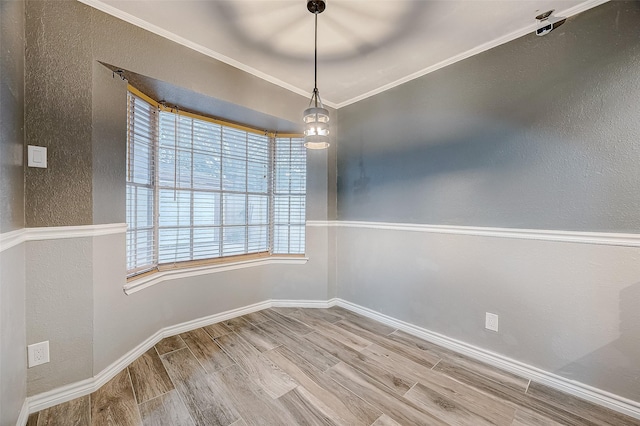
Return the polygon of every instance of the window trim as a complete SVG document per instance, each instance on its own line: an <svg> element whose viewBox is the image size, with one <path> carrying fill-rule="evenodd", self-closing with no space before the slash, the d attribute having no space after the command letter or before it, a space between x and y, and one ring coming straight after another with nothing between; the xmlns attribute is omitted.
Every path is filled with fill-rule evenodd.
<svg viewBox="0 0 640 426"><path fill-rule="evenodd" d="M197 276L209 274L253 267L277 264L302 265L307 263L310 259L304 255L284 255L280 254L264 256L256 258L251 254L247 255L234 256L233 261L229 261L230 257L226 257L224 262L217 262L206 265L186 265L183 267L159 271L152 270L144 273L127 278L127 282L123 287L125 294L129 295L162 282L175 279L184 279Z"/></svg>
<svg viewBox="0 0 640 426"><path fill-rule="evenodd" d="M305 254L274 254L268 251L204 259L181 261L154 265L149 268L143 268L131 275L126 277L126 283L123 291L128 295L161 282L172 279L188 277L231 270L270 264L305 264L309 259L306 255L306 244L305 247ZM161 111L167 112L255 134L264 135L271 139L278 138L301 138L305 135L299 133L287 133L271 132L228 121L184 111L164 105L150 97L128 83L128 91L154 107ZM273 203L273 190L271 182L273 178L273 168L269 174L268 192L271 206ZM273 224L269 222L269 233L273 232ZM268 220L273 221L271 212ZM158 229L154 226L156 233Z"/></svg>

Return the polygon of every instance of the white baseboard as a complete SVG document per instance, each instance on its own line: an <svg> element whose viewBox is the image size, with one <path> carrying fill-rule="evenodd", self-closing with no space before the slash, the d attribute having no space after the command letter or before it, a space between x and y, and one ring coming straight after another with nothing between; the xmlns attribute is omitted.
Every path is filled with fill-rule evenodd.
<svg viewBox="0 0 640 426"><path fill-rule="evenodd" d="M19 426L23 426L27 424L29 413L29 409L27 400L26 399L23 403L21 410L18 417L16 425Z"/></svg>
<svg viewBox="0 0 640 426"><path fill-rule="evenodd" d="M563 392L608 408L640 420L640 402L633 401L605 391L574 381L492 352L448 337L380 313L365 307L338 298L336 305L408 333L425 340L520 376L548 386Z"/></svg>
<svg viewBox="0 0 640 426"><path fill-rule="evenodd" d="M334 298L326 301L310 300L293 300L275 299L271 299L272 307L285 307L308 308L328 308L336 305L338 299Z"/></svg>
<svg viewBox="0 0 640 426"><path fill-rule="evenodd" d="M272 299L164 328L157 332L92 378L78 382L27 398L20 414L18 425L25 426L29 414L94 392L163 338L271 307L327 308L336 305L388 325L457 352L494 366L583 399L604 406L632 417L640 419L640 402L633 401L557 375L469 344L448 337L394 318L339 298L324 300L292 300Z"/></svg>

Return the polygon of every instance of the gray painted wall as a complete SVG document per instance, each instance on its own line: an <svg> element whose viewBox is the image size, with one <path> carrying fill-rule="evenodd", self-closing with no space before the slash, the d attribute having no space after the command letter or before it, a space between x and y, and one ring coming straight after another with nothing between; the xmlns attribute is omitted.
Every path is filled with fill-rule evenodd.
<svg viewBox="0 0 640 426"><path fill-rule="evenodd" d="M24 123L24 1L0 1L0 234L18 230L24 227L24 182L23 159ZM0 425L15 425L27 393L25 301L25 262L24 245L20 244L9 249L0 251Z"/></svg>
<svg viewBox="0 0 640 426"><path fill-rule="evenodd" d="M636 232L640 229L640 190L640 169L636 166L640 153L640 108L637 101L640 95L640 3L616 1L603 5L572 18L545 37L529 35L339 110L338 193L338 219L353 220L590 231Z"/></svg>
<svg viewBox="0 0 640 426"><path fill-rule="evenodd" d="M640 168L640 106L640 2L611 2L574 17L545 37L526 36L345 108L339 110L338 160L338 219L347 220L637 233L640 228ZM581 244L338 227L338 296L390 316L640 402L640 337L638 249ZM484 331L484 312L500 314L500 333Z"/></svg>

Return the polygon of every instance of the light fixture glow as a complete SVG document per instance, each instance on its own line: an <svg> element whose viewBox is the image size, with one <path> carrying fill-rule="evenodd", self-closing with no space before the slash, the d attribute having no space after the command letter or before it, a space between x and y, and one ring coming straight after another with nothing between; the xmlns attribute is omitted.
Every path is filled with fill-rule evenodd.
<svg viewBox="0 0 640 426"><path fill-rule="evenodd" d="M317 16L325 10L326 4L324 0L309 0L307 3L307 9L314 14L315 20L315 37L314 60L314 87L309 106L304 112L303 116L305 140L304 146L309 149L324 149L329 147L329 111L325 109L322 103L317 86Z"/></svg>

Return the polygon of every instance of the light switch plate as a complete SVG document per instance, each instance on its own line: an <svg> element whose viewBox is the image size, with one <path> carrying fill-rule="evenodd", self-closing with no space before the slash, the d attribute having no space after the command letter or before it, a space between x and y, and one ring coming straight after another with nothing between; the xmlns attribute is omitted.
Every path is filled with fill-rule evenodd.
<svg viewBox="0 0 640 426"><path fill-rule="evenodd" d="M28 167L47 168L47 148L39 146L28 145Z"/></svg>

